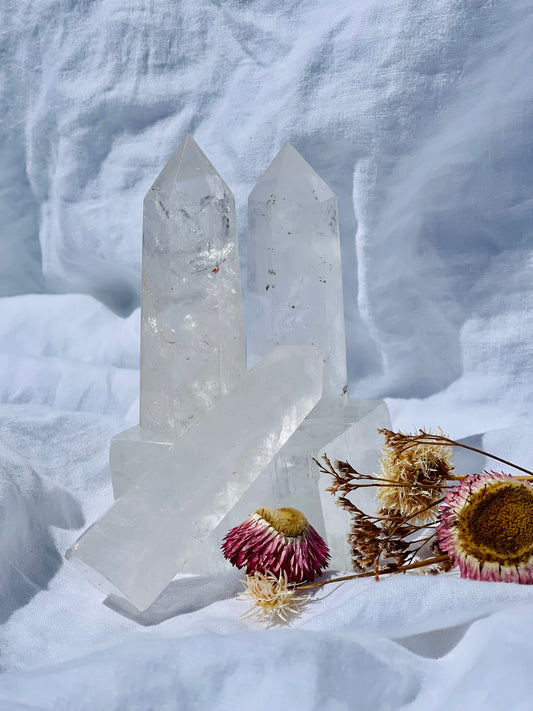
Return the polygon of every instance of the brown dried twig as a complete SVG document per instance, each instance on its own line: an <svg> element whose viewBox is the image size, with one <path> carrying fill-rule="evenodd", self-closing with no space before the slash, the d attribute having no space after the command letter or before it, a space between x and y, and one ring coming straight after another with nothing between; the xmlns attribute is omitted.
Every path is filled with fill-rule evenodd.
<svg viewBox="0 0 533 711"><path fill-rule="evenodd" d="M348 537L353 569L362 572L373 570L375 575L379 575L379 570L391 559L397 567L413 561L413 546L419 533L428 529L428 525L420 526L413 522L427 511L441 502L440 498L432 501L428 504L410 510L407 515L395 509L380 508L375 516L365 513L349 499L348 495L363 487L405 487L410 485L405 483L372 475L363 475L347 462L341 461L332 462L325 454L321 462L314 460L322 472L331 476L332 484L327 490L336 498L336 504L352 516ZM440 492L441 486L431 486Z"/></svg>
<svg viewBox="0 0 533 711"><path fill-rule="evenodd" d="M444 554L406 565L400 566L393 565L379 570L379 575L401 573L429 566L438 565L446 565L451 562L448 555ZM341 582L349 580L374 576L375 571L367 571L369 572L357 573L350 575L338 577L315 583L297 584L296 589L309 589L321 587L329 584Z"/></svg>

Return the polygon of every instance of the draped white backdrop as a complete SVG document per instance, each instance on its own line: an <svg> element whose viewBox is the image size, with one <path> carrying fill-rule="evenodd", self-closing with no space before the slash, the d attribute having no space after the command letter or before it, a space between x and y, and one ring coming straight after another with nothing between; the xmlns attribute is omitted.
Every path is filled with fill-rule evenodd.
<svg viewBox="0 0 533 711"><path fill-rule="evenodd" d="M172 585L149 613L136 622L103 605L101 597L62 558L63 551L112 501L107 459L110 436L137 421L142 196L185 133L190 131L236 195L243 271L246 266L246 203L248 192L287 138L337 193L340 213L350 390L352 396L387 398L395 427L441 426L448 432L532 467L531 435L533 294L530 283L533 264L533 8L530 0L358 0L135 0L0 0L0 667L0 708L12 710L282 709L331 711L531 709L533 591L529 587L414 576L324 588L290 629L266 629L240 616L248 607L237 599L239 572ZM462 459L468 474L491 463L478 459Z"/></svg>

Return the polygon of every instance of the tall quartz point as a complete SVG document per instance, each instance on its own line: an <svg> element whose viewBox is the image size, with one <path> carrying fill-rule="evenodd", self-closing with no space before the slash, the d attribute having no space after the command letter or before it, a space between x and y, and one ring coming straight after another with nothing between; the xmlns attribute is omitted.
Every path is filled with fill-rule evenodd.
<svg viewBox="0 0 533 711"><path fill-rule="evenodd" d="M141 611L149 607L177 573L207 540L209 536L298 427L320 399L322 387L322 360L314 348L307 346L278 348L239 381L237 386L199 421L193 424L160 461L115 502L108 512L88 529L67 553L67 558L104 592L124 597Z"/></svg>
<svg viewBox="0 0 533 711"><path fill-rule="evenodd" d="M279 345L311 344L318 348L324 359L323 406L345 397L347 389L346 355L341 260L336 196L291 144L286 142L249 195L248 284L249 309L247 328L249 358L254 362L268 353L270 349Z"/></svg>
<svg viewBox="0 0 533 711"><path fill-rule="evenodd" d="M313 459L326 452L332 459L361 460L362 472L370 474L378 468L382 442L376 428L390 426L387 404L378 400L348 399L341 258L336 196L290 143L285 143L249 196L248 273L248 353L252 363L274 346L290 344L312 344L318 348L323 358L324 372L323 396L320 402L212 536L212 543L258 505L289 506L302 509L316 528L325 535L332 551L332 566L343 569L352 567L346 539L350 521L346 513L335 506L333 498L325 490L330 484L324 476L319 477L319 470Z"/></svg>
<svg viewBox="0 0 533 711"><path fill-rule="evenodd" d="M140 425L115 436L111 442L110 463L115 497L120 496L135 482L154 458L164 454L179 437L202 417L217 401L234 387L246 371L238 250L234 201L232 193L191 136L187 134L144 198L141 325Z"/></svg>

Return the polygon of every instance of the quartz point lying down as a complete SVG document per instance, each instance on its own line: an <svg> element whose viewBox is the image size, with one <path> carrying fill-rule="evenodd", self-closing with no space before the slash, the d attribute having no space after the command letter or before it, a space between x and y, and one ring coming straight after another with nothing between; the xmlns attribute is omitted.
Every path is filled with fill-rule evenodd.
<svg viewBox="0 0 533 711"><path fill-rule="evenodd" d="M135 484L95 523L90 527L66 553L67 559L83 572L89 580L104 592L126 597L140 611L149 607L191 556L197 552L212 532L297 428L320 399L322 387L322 363L319 354L310 346L277 348L241 380L238 385L180 438L160 461Z"/></svg>
<svg viewBox="0 0 533 711"><path fill-rule="evenodd" d="M212 555L190 560L183 569L190 573L213 572L225 568L225 562L216 553L225 534L260 506L270 506L277 508L288 506L301 510L320 534L326 537L331 556L329 567L340 570L351 570L351 557L347 537L350 527L350 514L336 506L334 497L325 490L332 484L330 476L321 473L314 459L320 460L324 453L332 460L348 460L365 476L378 471L383 442L377 430L391 427L387 404L383 400L349 399L346 405L342 403L336 407L331 407L328 416L308 416L262 473L246 491L238 502L210 536L206 552L213 551ZM363 509L370 510L371 503L365 499Z"/></svg>

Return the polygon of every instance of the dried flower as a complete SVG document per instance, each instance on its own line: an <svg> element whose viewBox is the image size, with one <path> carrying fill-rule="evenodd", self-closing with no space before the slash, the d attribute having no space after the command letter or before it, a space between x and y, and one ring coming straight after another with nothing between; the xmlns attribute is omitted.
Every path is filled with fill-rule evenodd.
<svg viewBox="0 0 533 711"><path fill-rule="evenodd" d="M335 496L349 493L356 489L360 481L365 478L347 462L337 460L332 464L326 454L321 458L325 461L325 466L316 460L314 460L324 473L329 473L332 478L332 483L330 487L325 490Z"/></svg>
<svg viewBox="0 0 533 711"><path fill-rule="evenodd" d="M430 441L426 442L417 435L407 435L386 430L379 431L386 436L381 461L381 480L383 485L378 488L378 496L384 508L395 511L404 516L409 516L413 523L419 522L424 523L436 518L436 505L440 500L450 472L453 468L451 461L451 446ZM436 434L437 438L443 436L440 427Z"/></svg>
<svg viewBox="0 0 533 711"><path fill-rule="evenodd" d="M510 475L493 472L467 476L459 485L449 490L442 505L438 535L440 548L448 553L453 562L459 566L462 577L480 580L533 584L533 486L525 481L519 481Z"/></svg>
<svg viewBox="0 0 533 711"><path fill-rule="evenodd" d="M373 570L377 576L384 566L402 566L414 563L435 536L434 524L416 525L413 521L427 512L428 505L412 510L407 515L395 509L380 508L376 515L367 514L356 506L348 497L360 488L372 487L378 489L393 487L408 488L409 484L402 484L374 475L362 475L347 462L336 461L332 464L328 457L324 454L322 463L315 460L322 472L331 476L332 484L327 490L336 498L336 505L348 512L351 517L351 526L347 537L350 548L353 569L363 573Z"/></svg>
<svg viewBox="0 0 533 711"><path fill-rule="evenodd" d="M222 547L225 556L234 565L239 568L246 566L248 575L258 572L266 574L268 572L277 577L284 574L290 583L297 583L307 580L311 581L326 568L329 557L329 550L325 542L310 524L302 513L292 508L281 508L261 507L240 525L230 530L224 539Z"/></svg>
<svg viewBox="0 0 533 711"><path fill-rule="evenodd" d="M405 564L410 556L410 545L418 545L418 539L412 541L406 540L417 530L408 522L404 516L397 511L380 508L378 512L378 517L381 524L380 528L384 541L382 545L383 552L387 558L392 558L397 565L401 565Z"/></svg>
<svg viewBox="0 0 533 711"><path fill-rule="evenodd" d="M348 537L348 542L350 546L350 552L352 560L352 566L354 570L363 572L374 568L381 551L381 529L365 513L354 507L352 510L352 520Z"/></svg>
<svg viewBox="0 0 533 711"><path fill-rule="evenodd" d="M265 574L256 571L253 575L247 576L246 580L242 581L245 588L242 598L251 601L252 605L244 617L255 615L262 621L267 621L270 625L278 618L287 623L289 615L300 613L302 605L308 600L308 595L297 595L295 587L288 587L287 574L283 573L278 577L269 572Z"/></svg>

